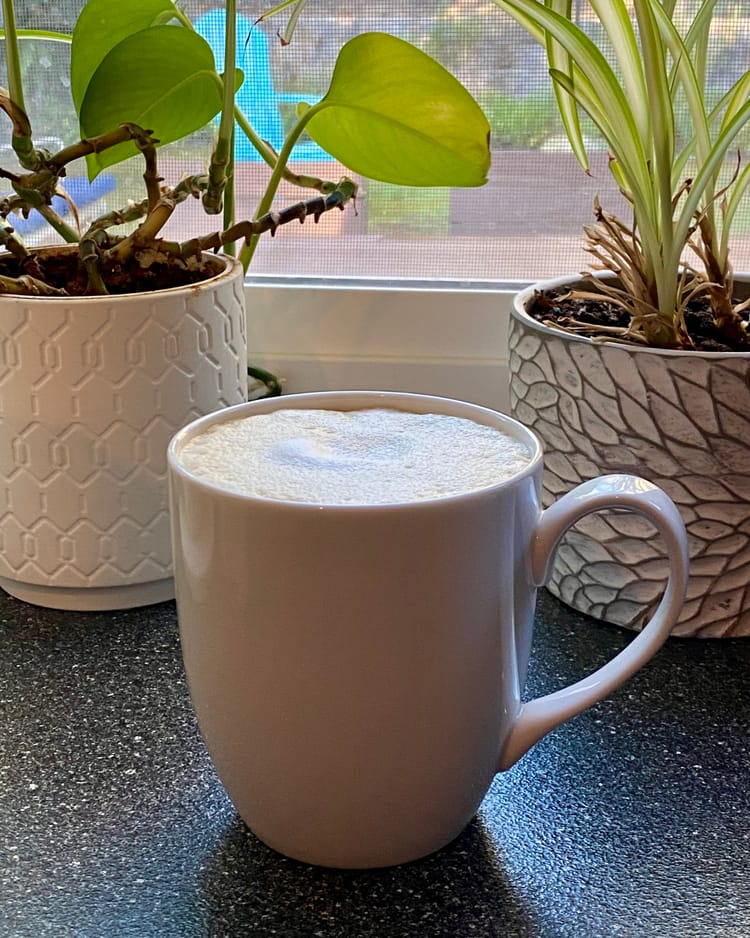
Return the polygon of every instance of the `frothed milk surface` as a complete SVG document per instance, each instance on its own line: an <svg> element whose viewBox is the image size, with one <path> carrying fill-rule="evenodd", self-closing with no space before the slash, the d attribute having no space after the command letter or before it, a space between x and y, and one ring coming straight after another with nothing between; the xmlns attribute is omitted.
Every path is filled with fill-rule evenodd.
<svg viewBox="0 0 750 938"><path fill-rule="evenodd" d="M439 414L422 414L378 408L347 411L304 409L284 409L219 423L185 443L178 454L181 462L191 473L231 492L274 499L332 505L366 505L398 503L439 498L486 487L508 479L528 465L531 455L524 444L499 430L462 418Z"/></svg>

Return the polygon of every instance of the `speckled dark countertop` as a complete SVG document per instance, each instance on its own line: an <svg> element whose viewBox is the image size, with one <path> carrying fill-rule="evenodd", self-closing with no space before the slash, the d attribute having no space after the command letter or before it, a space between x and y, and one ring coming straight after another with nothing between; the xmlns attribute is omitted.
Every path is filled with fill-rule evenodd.
<svg viewBox="0 0 750 938"><path fill-rule="evenodd" d="M1 596L0 601L0 937L5 938L195 938L266 938L410 938L492 936L679 938L747 938L750 934L750 641L694 642L671 640L652 663L611 699L553 733L494 784L476 820L458 840L437 855L397 869L350 873L316 869L282 858L258 842L236 817L211 768L193 719L185 686L172 603L126 613L92 614L49 612ZM626 642L629 634L573 615L545 593L540 598L529 694L549 690L602 663Z"/></svg>

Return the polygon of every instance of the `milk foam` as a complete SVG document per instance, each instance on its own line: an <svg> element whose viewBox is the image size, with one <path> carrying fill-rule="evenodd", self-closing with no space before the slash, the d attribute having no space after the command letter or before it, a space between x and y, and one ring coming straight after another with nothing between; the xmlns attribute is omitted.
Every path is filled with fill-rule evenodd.
<svg viewBox="0 0 750 938"><path fill-rule="evenodd" d="M284 409L216 424L184 444L179 453L180 462L193 474L231 492L280 500L332 505L374 505L440 498L489 486L510 478L528 465L531 455L524 444L501 431L463 418L437 414L421 414L378 408L347 411L305 409Z"/></svg>

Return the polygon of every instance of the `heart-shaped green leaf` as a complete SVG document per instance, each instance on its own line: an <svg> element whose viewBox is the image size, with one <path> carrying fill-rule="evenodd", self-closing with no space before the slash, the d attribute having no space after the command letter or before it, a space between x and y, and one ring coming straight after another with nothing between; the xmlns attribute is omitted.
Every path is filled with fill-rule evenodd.
<svg viewBox="0 0 750 938"><path fill-rule="evenodd" d="M464 87L436 61L409 43L384 33L366 33L353 38L341 49L327 95L316 105L305 129L316 142L351 170L373 179L409 186L479 186L485 182L490 162L488 122L478 104Z"/></svg>
<svg viewBox="0 0 750 938"><path fill-rule="evenodd" d="M81 11L73 32L71 54L71 90L76 109L80 110L89 82L106 55L119 43L127 37L148 27L163 21L163 17L176 10L171 0L124 0L118 3L111 0L88 0Z"/></svg>
<svg viewBox="0 0 750 938"><path fill-rule="evenodd" d="M222 102L222 82L216 71L212 50L201 36L182 26L163 25L148 28L127 37L110 50L92 76L81 105L79 114L82 136L89 137L112 130L124 122L132 122L152 131L161 145L180 139L204 126L219 112ZM103 169L137 153L134 144L123 144L87 158L90 179Z"/></svg>

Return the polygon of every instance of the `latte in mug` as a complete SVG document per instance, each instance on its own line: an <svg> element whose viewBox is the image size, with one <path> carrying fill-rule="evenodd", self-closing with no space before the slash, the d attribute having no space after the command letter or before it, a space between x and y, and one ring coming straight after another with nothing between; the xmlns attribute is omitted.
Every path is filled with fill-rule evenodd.
<svg viewBox="0 0 750 938"><path fill-rule="evenodd" d="M181 647L197 719L217 772L240 816L266 845L305 863L354 868L397 865L432 853L455 838L475 814L497 771L507 769L549 731L603 698L647 661L670 633L686 595L688 542L678 510L663 491L645 480L622 474L593 479L541 510L542 452L533 432L507 416L464 402L390 391L314 392L253 402L195 420L173 437L168 453L174 567ZM638 510L659 529L670 556L670 578L664 597L638 638L594 674L539 700L521 700L532 641L536 589L545 582L555 546L568 528L590 511L610 508Z"/></svg>
<svg viewBox="0 0 750 938"><path fill-rule="evenodd" d="M529 464L531 454L524 443L498 429L468 419L436 413L418 413L382 408L343 411L323 409L284 409L218 423L189 440L180 450L179 459L189 472L223 489L242 495L327 505L373 505L411 502L452 496L482 488L510 479Z"/></svg>

